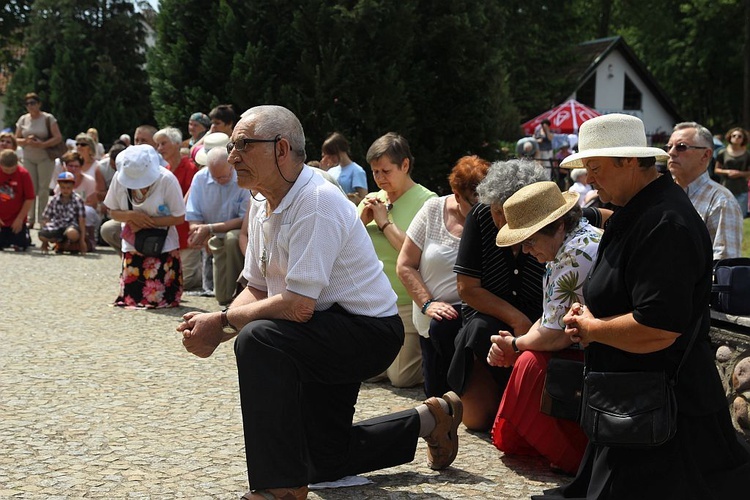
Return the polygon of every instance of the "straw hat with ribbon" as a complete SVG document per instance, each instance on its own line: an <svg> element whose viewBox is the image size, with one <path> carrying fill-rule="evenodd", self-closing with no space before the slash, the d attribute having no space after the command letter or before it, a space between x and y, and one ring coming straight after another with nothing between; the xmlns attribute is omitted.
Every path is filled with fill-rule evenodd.
<svg viewBox="0 0 750 500"><path fill-rule="evenodd" d="M503 208L506 224L500 229L496 238L496 244L500 247L511 246L522 242L547 225L561 217L578 203L579 194L568 192L562 193L556 183L549 181L544 181L531 184L519 190L505 201Z"/></svg>

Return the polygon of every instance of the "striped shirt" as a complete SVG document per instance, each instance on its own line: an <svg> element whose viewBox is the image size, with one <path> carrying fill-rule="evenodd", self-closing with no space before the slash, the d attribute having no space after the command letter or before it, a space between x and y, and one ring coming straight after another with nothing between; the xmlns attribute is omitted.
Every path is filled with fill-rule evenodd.
<svg viewBox="0 0 750 500"><path fill-rule="evenodd" d="M515 257L510 247L498 248L495 242L498 230L493 221L489 205L477 204L467 216L454 269L456 273L480 279L482 288L505 300L526 315L532 322L541 317L543 302L542 282L546 266L527 254L520 251ZM462 309L464 324L476 314L477 310L464 303Z"/></svg>

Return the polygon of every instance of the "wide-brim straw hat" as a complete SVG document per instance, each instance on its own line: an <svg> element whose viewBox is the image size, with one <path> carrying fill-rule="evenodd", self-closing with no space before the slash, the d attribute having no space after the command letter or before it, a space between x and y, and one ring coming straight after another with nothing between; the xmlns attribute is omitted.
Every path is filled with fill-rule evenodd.
<svg viewBox="0 0 750 500"><path fill-rule="evenodd" d="M195 162L203 166L206 166L208 161L207 156L210 150L217 147L225 147L229 141L229 138L227 134L220 132L215 132L205 135L203 138L203 146L197 153L195 157Z"/></svg>
<svg viewBox="0 0 750 500"><path fill-rule="evenodd" d="M151 145L143 144L128 147L118 154L116 160L117 173L116 171L118 183L129 189L143 189L153 184L160 176L161 158L159 154Z"/></svg>
<svg viewBox="0 0 750 500"><path fill-rule="evenodd" d="M619 157L623 158L640 157L655 157L659 162L668 160L668 154L662 149L648 146L644 125L639 118L628 115L615 113L600 116L584 122L581 126L579 132L578 152L567 157L561 161L560 166L568 168L580 168L584 166L582 160L587 158L598 157Z"/></svg>
<svg viewBox="0 0 750 500"><path fill-rule="evenodd" d="M562 193L556 183L549 181L542 181L526 186L515 193L504 202L503 207L506 223L499 231L496 238L496 244L500 247L511 246L522 242L547 225L561 217L577 204L580 194L570 192Z"/></svg>

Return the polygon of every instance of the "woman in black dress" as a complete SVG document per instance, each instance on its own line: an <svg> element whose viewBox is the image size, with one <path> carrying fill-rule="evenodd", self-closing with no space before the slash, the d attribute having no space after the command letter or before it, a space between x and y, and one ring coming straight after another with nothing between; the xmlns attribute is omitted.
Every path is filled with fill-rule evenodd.
<svg viewBox="0 0 750 500"><path fill-rule="evenodd" d="M591 371L663 371L673 375L694 331L698 335L679 373L676 391L679 410L676 435L663 445L648 449L629 449L589 444L576 478L567 486L546 492L541 498L619 499L624 498L655 499L709 499L740 498L747 494L744 484L750 475L750 458L738 441L729 416L728 407L714 362L708 334L710 317L708 307L711 284L712 249L707 229L683 191L668 176L659 174L654 162L667 156L661 149L648 148L642 121L627 115L609 114L586 122L580 129L580 151L561 162L572 168L584 166L603 200L621 207L611 218L600 243L597 261L585 286L586 309L575 304L565 319L567 335L586 346L586 364Z"/></svg>

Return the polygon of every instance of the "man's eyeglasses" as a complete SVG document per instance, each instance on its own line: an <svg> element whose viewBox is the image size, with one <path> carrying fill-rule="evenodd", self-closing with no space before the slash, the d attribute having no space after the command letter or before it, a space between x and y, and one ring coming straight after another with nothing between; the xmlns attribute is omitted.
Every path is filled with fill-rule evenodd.
<svg viewBox="0 0 750 500"><path fill-rule="evenodd" d="M231 154L233 150L240 152L244 151L247 144L258 143L274 143L278 142L282 138L278 134L275 138L271 139L242 138L234 142L229 142L226 146L228 154Z"/></svg>
<svg viewBox="0 0 750 500"><path fill-rule="evenodd" d="M681 142L676 144L669 144L665 145L667 153L673 148L678 152L682 153L690 149L709 149L706 147L690 145Z"/></svg>
<svg viewBox="0 0 750 500"><path fill-rule="evenodd" d="M536 239L534 238L528 238L530 239L523 240L521 243L522 247L525 248L530 249L534 247L535 245Z"/></svg>

